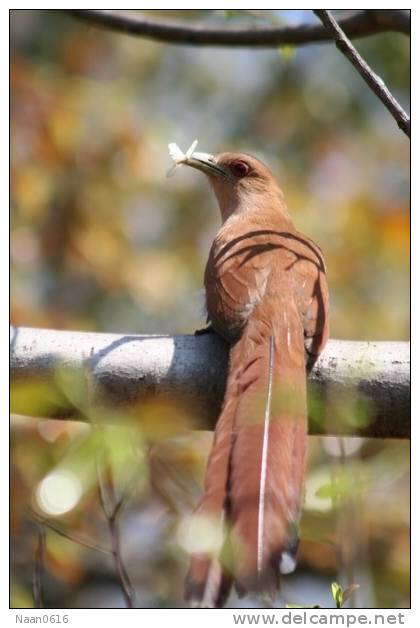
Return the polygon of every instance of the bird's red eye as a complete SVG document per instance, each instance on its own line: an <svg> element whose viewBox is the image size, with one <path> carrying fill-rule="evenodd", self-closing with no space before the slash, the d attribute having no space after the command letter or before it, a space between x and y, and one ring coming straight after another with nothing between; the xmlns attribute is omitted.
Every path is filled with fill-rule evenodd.
<svg viewBox="0 0 420 628"><path fill-rule="evenodd" d="M231 166L232 171L236 176L241 178L247 175L249 171L249 167L248 164L243 161L239 160L232 163Z"/></svg>

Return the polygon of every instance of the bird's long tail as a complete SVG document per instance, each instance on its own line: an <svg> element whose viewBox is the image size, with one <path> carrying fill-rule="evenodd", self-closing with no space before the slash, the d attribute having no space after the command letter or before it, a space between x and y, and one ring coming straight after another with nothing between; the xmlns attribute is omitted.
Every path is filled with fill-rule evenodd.
<svg viewBox="0 0 420 628"><path fill-rule="evenodd" d="M192 605L198 607L222 607L231 589L231 576L229 572L228 565L223 563L221 553L225 538L228 486L233 437L233 425L238 402L238 387L237 382L240 365L240 349L237 345L231 348L229 360L229 370L223 407L216 426L214 439L206 470L204 494L194 514L194 518L198 525L192 525L192 534L205 535L210 528L210 535L216 538L216 544L209 548L207 538L198 539L198 543L202 542L203 549L192 556L189 570L185 582L185 599Z"/></svg>
<svg viewBox="0 0 420 628"><path fill-rule="evenodd" d="M240 594L255 592L272 594L278 586L280 573L292 570L297 542L297 525L300 513L307 441L306 376L303 334L299 315L294 303L285 303L281 314L276 316L274 321L258 311L250 318L242 336L231 350L229 375L223 409L216 428L215 438L207 469L204 495L196 513L201 517L208 517L218 526L227 530L228 541L223 545L230 547L228 552L221 552L222 547L216 548L212 554L204 552L193 556L186 582L186 599L198 606L222 606L233 580Z"/></svg>

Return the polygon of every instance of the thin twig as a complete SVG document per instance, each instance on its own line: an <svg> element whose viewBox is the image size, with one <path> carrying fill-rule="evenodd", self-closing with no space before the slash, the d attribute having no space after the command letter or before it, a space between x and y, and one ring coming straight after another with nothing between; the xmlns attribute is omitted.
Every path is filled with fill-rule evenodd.
<svg viewBox="0 0 420 628"><path fill-rule="evenodd" d="M121 588L127 608L135 608L135 591L124 565L122 558L121 546L118 522L117 521L117 516L122 506L123 497L115 504L115 492L111 474L109 473L107 482L108 486L106 486L99 458L97 456L96 461L99 500L103 511L107 520L111 539L112 553L115 565L119 578Z"/></svg>
<svg viewBox="0 0 420 628"><path fill-rule="evenodd" d="M113 519L117 520L121 511L134 492L138 485L138 481L139 473L144 465L143 461L140 461L132 475L128 480L125 485L121 492L120 496L115 502L114 508L112 514Z"/></svg>
<svg viewBox="0 0 420 628"><path fill-rule="evenodd" d="M42 581L44 570L45 547L46 539L45 530L43 526L39 524L38 529L38 536L37 545L35 551L33 577L32 582L32 586L34 605L35 608L44 608L43 593Z"/></svg>
<svg viewBox="0 0 420 628"><path fill-rule="evenodd" d="M30 509L30 516L43 526L45 526L64 538L92 550L108 555L112 554L111 550L101 546L92 541L72 532L68 531L55 522L43 517L34 511Z"/></svg>
<svg viewBox="0 0 420 628"><path fill-rule="evenodd" d="M98 494L101 507L107 519L112 519L113 515L114 507L110 501L109 493L106 488L101 467L102 465L99 452L96 452L96 460L95 458L98 490Z"/></svg>
<svg viewBox="0 0 420 628"><path fill-rule="evenodd" d="M107 474L107 479L105 483L103 469L105 466L103 463L104 449L95 451L95 460L99 501L102 509L107 521L111 539L111 552L119 579L121 589L127 608L135 608L135 591L123 562L121 548L120 536L117 517L123 505L124 496L117 502L111 468L108 465ZM90 411L93 407L95 396L95 384L91 370L91 363L94 353L93 347L91 346L89 360L84 360L84 368L86 377L87 391L87 418L91 419L98 434L102 427L93 421L95 415Z"/></svg>
<svg viewBox="0 0 420 628"><path fill-rule="evenodd" d="M286 45L300 45L331 40L331 34L318 24L304 24L278 27L238 28L223 28L173 20L166 20L150 18L138 13L123 13L111 10L87 9L71 9L70 13L92 24L125 33L144 37L172 44L223 46L235 46L276 47ZM386 19L378 12L372 10L359 12L340 21L340 26L350 37L363 37L390 30L406 34L410 34L410 15L404 10L389 10Z"/></svg>
<svg viewBox="0 0 420 628"><path fill-rule="evenodd" d="M352 64L372 90L382 102L394 118L402 131L410 138L410 118L389 90L382 79L375 73L357 51L348 38L340 26L328 10L314 10L314 12L324 25L326 30L332 35L335 40L337 47Z"/></svg>

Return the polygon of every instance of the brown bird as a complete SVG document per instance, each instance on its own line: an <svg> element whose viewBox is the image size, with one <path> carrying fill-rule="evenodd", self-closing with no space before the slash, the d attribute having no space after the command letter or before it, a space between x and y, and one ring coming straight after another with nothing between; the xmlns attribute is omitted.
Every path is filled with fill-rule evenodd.
<svg viewBox="0 0 420 628"><path fill-rule="evenodd" d="M185 159L184 163L205 172L218 200L222 223L211 248L205 272L206 306L212 329L230 344L228 377L223 405L216 427L213 445L206 471L204 493L195 514L200 519L206 518L222 533L223 543L211 551L207 547L193 555L185 584L185 597L193 606L214 607L223 606L233 582L239 594L255 593L273 596L279 585L280 574L294 570L298 541L297 531L302 503L307 439L306 376L328 339L328 294L323 256L318 246L296 230L287 209L283 194L271 171L259 160L246 154L224 153L214 156L197 153Z"/></svg>

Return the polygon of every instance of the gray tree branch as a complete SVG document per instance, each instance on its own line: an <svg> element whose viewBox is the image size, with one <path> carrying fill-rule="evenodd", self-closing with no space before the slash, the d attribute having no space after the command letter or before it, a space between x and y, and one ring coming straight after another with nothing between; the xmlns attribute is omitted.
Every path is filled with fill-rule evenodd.
<svg viewBox="0 0 420 628"><path fill-rule="evenodd" d="M397 122L399 128L409 137L411 133L410 128L410 118L389 90L382 79L375 73L357 51L345 33L343 29L328 10L314 10L314 15L315 13L324 25L326 30L331 34L335 41L337 47L356 69L370 88L382 102Z"/></svg>
<svg viewBox="0 0 420 628"><path fill-rule="evenodd" d="M223 396L228 352L226 344L215 335L195 336L148 336L87 333L28 328L11 328L11 409L14 413L53 418L84 418L80 388L92 381L91 402L136 411L136 421L141 422L141 403L152 397L182 403L200 419L198 429L212 429ZM309 401L310 434L346 434L385 438L389 437L408 438L410 433L409 342L363 342L331 340L311 373Z"/></svg>
<svg viewBox="0 0 420 628"><path fill-rule="evenodd" d="M332 40L331 33L318 24L303 24L292 26L272 27L266 26L255 28L222 28L181 21L150 18L136 12L122 12L111 10L87 9L72 9L71 13L91 24L129 34L148 38L172 44L220 46L252 46L261 48L288 45L301 45ZM365 10L340 20L340 26L349 37L363 37L386 31L394 31L410 35L410 14L403 10Z"/></svg>

